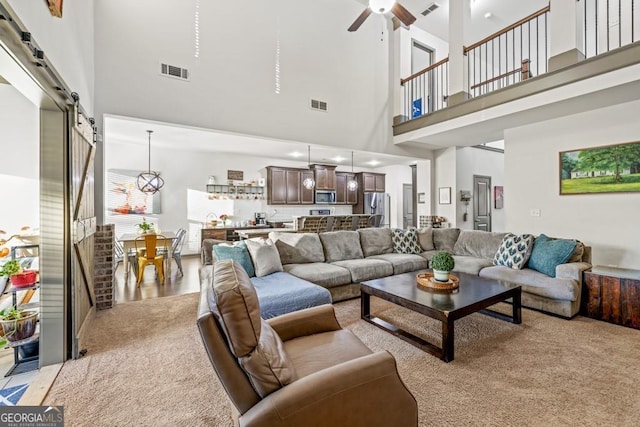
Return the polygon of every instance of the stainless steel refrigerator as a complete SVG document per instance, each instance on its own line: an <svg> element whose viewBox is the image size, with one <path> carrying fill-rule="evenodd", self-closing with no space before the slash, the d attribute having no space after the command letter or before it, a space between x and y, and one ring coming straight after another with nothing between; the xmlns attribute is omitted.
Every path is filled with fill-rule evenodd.
<svg viewBox="0 0 640 427"><path fill-rule="evenodd" d="M390 221L390 197L387 193L365 192L364 195L364 214L377 215L382 215L378 224L374 224L374 226L385 227L389 227Z"/></svg>

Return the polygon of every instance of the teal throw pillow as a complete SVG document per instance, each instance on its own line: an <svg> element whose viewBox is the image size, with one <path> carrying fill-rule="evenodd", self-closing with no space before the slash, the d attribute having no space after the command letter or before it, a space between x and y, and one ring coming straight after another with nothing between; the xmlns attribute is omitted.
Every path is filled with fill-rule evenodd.
<svg viewBox="0 0 640 427"><path fill-rule="evenodd" d="M242 266L247 273L249 277L255 277L255 272L253 263L245 242L242 241L234 245L222 244L214 245L213 249L216 261L229 260L234 260Z"/></svg>
<svg viewBox="0 0 640 427"><path fill-rule="evenodd" d="M576 240L562 239L553 239L541 233L535 240L530 258L529 257L528 268L538 271L551 277L555 277L556 273L556 266L567 262L575 250L577 242Z"/></svg>

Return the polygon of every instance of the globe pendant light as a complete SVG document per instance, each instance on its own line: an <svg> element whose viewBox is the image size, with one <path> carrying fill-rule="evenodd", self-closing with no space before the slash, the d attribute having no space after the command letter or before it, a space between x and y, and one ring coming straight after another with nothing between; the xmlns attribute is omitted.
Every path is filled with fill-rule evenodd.
<svg viewBox="0 0 640 427"><path fill-rule="evenodd" d="M388 12L393 6L396 3L395 0L369 0L369 7L374 13L381 14Z"/></svg>
<svg viewBox="0 0 640 427"><path fill-rule="evenodd" d="M148 134L148 172L142 172L137 176L136 183L138 189L142 192L148 194L154 194L160 190L164 186L164 181L158 172L151 171L150 166L150 147L152 130L147 130Z"/></svg>
<svg viewBox="0 0 640 427"><path fill-rule="evenodd" d="M347 187L348 191L356 191L358 187L358 183L355 179L354 177L347 182ZM353 176L353 157L354 155L352 150L351 154L351 158L352 174Z"/></svg>
<svg viewBox="0 0 640 427"><path fill-rule="evenodd" d="M311 190L315 187L315 182L313 178L309 177L303 180L303 184L304 188ZM308 146L308 169L312 169L310 167L310 146Z"/></svg>

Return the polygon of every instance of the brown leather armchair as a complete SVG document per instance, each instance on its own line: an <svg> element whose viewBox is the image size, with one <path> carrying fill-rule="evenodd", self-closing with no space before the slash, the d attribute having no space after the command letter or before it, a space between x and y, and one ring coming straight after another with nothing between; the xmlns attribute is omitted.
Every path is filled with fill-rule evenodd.
<svg viewBox="0 0 640 427"><path fill-rule="evenodd" d="M417 403L398 375L395 360L388 352L373 353L351 331L340 328L332 305L324 305L287 314L266 321L259 318L259 303L247 274L232 261L216 262L212 282L202 284L197 322L204 345L213 366L231 402L236 424L243 426L417 426ZM279 378L266 385L271 388L267 391L256 378L266 372ZM275 349L280 355L266 354L266 358L258 353L273 343L272 329L278 343ZM255 361L272 364L266 369L255 366ZM274 360L282 356L287 360L274 367ZM246 321L246 326L236 327Z"/></svg>

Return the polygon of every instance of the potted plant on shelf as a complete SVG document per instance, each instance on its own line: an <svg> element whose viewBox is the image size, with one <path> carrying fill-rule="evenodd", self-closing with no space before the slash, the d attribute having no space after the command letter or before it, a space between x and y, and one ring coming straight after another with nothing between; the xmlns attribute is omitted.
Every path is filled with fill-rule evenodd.
<svg viewBox="0 0 640 427"><path fill-rule="evenodd" d="M0 311L0 324L4 333L4 337L7 341L12 342L23 340L31 337L35 332L38 315L38 311L25 310L13 306Z"/></svg>
<svg viewBox="0 0 640 427"><path fill-rule="evenodd" d="M447 252L442 251L436 253L431 259L431 267L433 270L434 275L434 279L441 282L447 282L449 279L449 274L453 269L455 265L455 262L451 254Z"/></svg>
<svg viewBox="0 0 640 427"><path fill-rule="evenodd" d="M230 215L226 214L221 214L219 217L223 224L223 226L229 225L228 224L228 220L230 223Z"/></svg>
<svg viewBox="0 0 640 427"><path fill-rule="evenodd" d="M37 270L23 270L18 260L9 260L4 264L0 270L0 276L8 276L13 286L18 287L24 287L33 285L37 280Z"/></svg>
<svg viewBox="0 0 640 427"><path fill-rule="evenodd" d="M154 233L154 229L153 224L146 221L146 218L143 217L143 219L142 223L137 224L138 229L140 234L149 234Z"/></svg>

